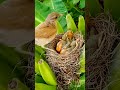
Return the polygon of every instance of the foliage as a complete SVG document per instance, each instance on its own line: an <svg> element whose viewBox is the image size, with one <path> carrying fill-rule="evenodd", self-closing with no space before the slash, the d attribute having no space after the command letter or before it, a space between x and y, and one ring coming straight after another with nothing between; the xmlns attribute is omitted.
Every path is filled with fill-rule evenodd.
<svg viewBox="0 0 120 90"><path fill-rule="evenodd" d="M113 0L115 1L111 0L112 1L108 0L104 0L104 11L107 12L109 11L112 15L114 18L115 19L117 20L120 19L120 16L119 18L120 14L119 7L120 0Z"/></svg>
<svg viewBox="0 0 120 90"><path fill-rule="evenodd" d="M64 31L60 23L59 22L59 21L56 22L57 34L61 34L65 32Z"/></svg>
<svg viewBox="0 0 120 90"><path fill-rule="evenodd" d="M77 28L73 19L70 14L67 14L66 16L67 26L67 30L72 30L74 32L78 31L77 30Z"/></svg>
<svg viewBox="0 0 120 90"><path fill-rule="evenodd" d="M80 15L84 15L84 8L85 6L84 1L86 0L44 0L40 1L42 0L38 1L40 0L35 0L35 26L36 26L42 22L45 21L46 18L49 13L54 12L58 12L62 14L63 14L65 15L60 18L59 17L59 21L65 32L67 30L67 26L65 17L69 12L73 18L76 24L78 21L79 14Z"/></svg>
<svg viewBox="0 0 120 90"><path fill-rule="evenodd" d="M0 0L0 4L4 2L6 0Z"/></svg>
<svg viewBox="0 0 120 90"><path fill-rule="evenodd" d="M19 53L14 50L14 48L6 46L7 45L1 44L0 45L0 62L1 60L0 65L0 73L1 71L0 76L0 90L6 90L8 86L9 81L13 79L12 78L16 77L20 79L21 79L21 76L23 79L23 73L22 73L17 65L19 62L20 64L20 58Z"/></svg>
<svg viewBox="0 0 120 90"><path fill-rule="evenodd" d="M78 31L82 33L82 34L85 39L85 21L83 16L81 15L79 16L78 27Z"/></svg>
<svg viewBox="0 0 120 90"><path fill-rule="evenodd" d="M59 18L59 20L57 22L57 29L59 34L67 31L68 25L68 20L70 24L71 22L76 24L74 26L77 30L77 25L80 29L81 28L78 24L78 19L80 24L80 20L77 18L81 15L85 16L84 15L85 1L86 0L35 0L35 26L36 26L41 23L44 22L48 14L52 12L57 12L63 14L63 16ZM74 90L76 88L77 88L76 90L85 90L84 85L85 87L85 60L84 56L85 52L82 52L83 54L81 58L81 65L83 65L80 72L81 72L80 79L81 84L79 85L74 84L76 83L72 83L70 87L70 90ZM44 52L45 50L41 47L36 45L35 48L35 62L39 62L37 61L41 59L45 60L45 52ZM66 15L70 15L68 16L72 18L71 19L70 21L69 18L66 18ZM36 73L37 77L41 75L40 74ZM84 31L78 30L83 33L85 30L81 29ZM69 25L69 27L73 27L70 25ZM81 20L82 22L84 21L82 20ZM41 83L43 82L38 82Z"/></svg>
<svg viewBox="0 0 120 90"><path fill-rule="evenodd" d="M6 46L2 44L0 44L0 48L1 46L0 51L0 58L4 58L11 66L15 66L16 64L20 59L17 53L14 49L15 48L11 48ZM6 53L7 51L7 55Z"/></svg>
<svg viewBox="0 0 120 90"><path fill-rule="evenodd" d="M81 74L85 73L85 46L83 46L83 50L80 58L80 72Z"/></svg>

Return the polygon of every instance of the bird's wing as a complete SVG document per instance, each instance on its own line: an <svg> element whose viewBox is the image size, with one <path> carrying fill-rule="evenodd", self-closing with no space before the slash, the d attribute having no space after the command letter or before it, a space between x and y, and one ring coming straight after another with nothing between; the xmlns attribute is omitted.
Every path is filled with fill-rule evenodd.
<svg viewBox="0 0 120 90"><path fill-rule="evenodd" d="M45 24L46 23L43 23L41 24L35 28L35 38L48 38L52 36L53 35L55 35L57 30L56 29L54 26Z"/></svg>

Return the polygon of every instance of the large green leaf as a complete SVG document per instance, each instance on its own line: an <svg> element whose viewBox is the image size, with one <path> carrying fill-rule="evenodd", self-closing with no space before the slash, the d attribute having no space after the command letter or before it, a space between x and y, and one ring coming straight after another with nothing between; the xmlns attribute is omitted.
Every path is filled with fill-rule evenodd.
<svg viewBox="0 0 120 90"><path fill-rule="evenodd" d="M63 17L60 17L58 21L60 22L60 24L64 30L65 31L67 31L67 24L65 16L61 16Z"/></svg>
<svg viewBox="0 0 120 90"><path fill-rule="evenodd" d="M44 4L45 4L50 7L52 8L50 9L54 9L53 10L60 13L65 13L63 14L67 13L67 9L65 5L62 0L44 0Z"/></svg>
<svg viewBox="0 0 120 90"><path fill-rule="evenodd" d="M80 4L79 5L81 9L85 8L85 0L80 0Z"/></svg>
<svg viewBox="0 0 120 90"><path fill-rule="evenodd" d="M53 11L55 10L53 10L49 7L37 0L35 2L35 26L36 26L42 22L45 21L46 18L48 14L52 12Z"/></svg>
<svg viewBox="0 0 120 90"><path fill-rule="evenodd" d="M43 3L47 5L49 7L54 11L65 15L61 17L60 17L59 21L64 30L66 30L67 25L66 24L65 16L68 12L66 7L63 1L61 0L44 0L44 2Z"/></svg>
<svg viewBox="0 0 120 90"><path fill-rule="evenodd" d="M44 3L41 2L37 0L35 2L35 26L36 26L45 21L45 20L48 15L49 13L50 15L50 13L55 11L56 12L61 13L65 15L67 14L67 9L63 2L61 1L63 0L44 0ZM63 16L59 18L59 21L64 30L66 30L66 23L65 16Z"/></svg>
<svg viewBox="0 0 120 90"><path fill-rule="evenodd" d="M56 21L57 34L63 34L64 32L64 31L60 23L58 22L60 21Z"/></svg>
<svg viewBox="0 0 120 90"><path fill-rule="evenodd" d="M66 17L67 24L67 28L68 30L72 30L74 32L78 31L77 30L76 24L75 23L71 15L69 14L67 14Z"/></svg>

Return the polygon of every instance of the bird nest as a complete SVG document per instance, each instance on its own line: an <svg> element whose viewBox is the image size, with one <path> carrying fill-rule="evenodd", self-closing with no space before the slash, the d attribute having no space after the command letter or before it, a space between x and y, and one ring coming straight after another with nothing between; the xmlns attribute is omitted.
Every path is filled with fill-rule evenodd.
<svg viewBox="0 0 120 90"><path fill-rule="evenodd" d="M47 49L46 47L46 60L51 67L55 74L57 78L58 86L58 90L68 90L68 87L71 82L74 81L79 83L80 78L80 74L79 76L78 72L80 69L80 57L79 59L82 49L82 47L84 43L83 37L79 34L75 34L74 37L76 41L76 44L75 48L71 50L68 54L60 54L56 52L56 46L59 41L62 37L62 35L57 35L54 40L50 42L50 43L46 45Z"/></svg>
<svg viewBox="0 0 120 90"><path fill-rule="evenodd" d="M92 49L86 49L86 53L89 50L91 50L87 54L87 55L90 54L90 55L86 57L86 68L87 66L86 71L86 88L89 90L103 90L108 83L109 79L109 77L107 77L110 73L109 74L110 70L110 66L112 62L111 58L113 49L114 49L114 45L116 40L118 37L118 36L115 23L110 15L108 13L107 15L102 13L103 14L101 14L95 18L93 18L89 21L92 22L94 22L94 26L93 26L95 30L96 32L97 30L97 35L99 36L98 39L97 44L96 43L94 47L96 49L92 52ZM91 44L86 42L86 47L88 43L88 46ZM95 47L97 46L97 48L96 48Z"/></svg>

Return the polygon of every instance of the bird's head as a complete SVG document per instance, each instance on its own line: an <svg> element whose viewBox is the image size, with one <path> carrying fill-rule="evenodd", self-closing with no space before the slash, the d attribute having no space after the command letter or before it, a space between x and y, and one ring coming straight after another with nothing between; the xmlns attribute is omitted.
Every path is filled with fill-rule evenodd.
<svg viewBox="0 0 120 90"><path fill-rule="evenodd" d="M56 12L51 12L53 13L50 13L46 19L46 21L50 23L53 23L61 16L63 15Z"/></svg>

